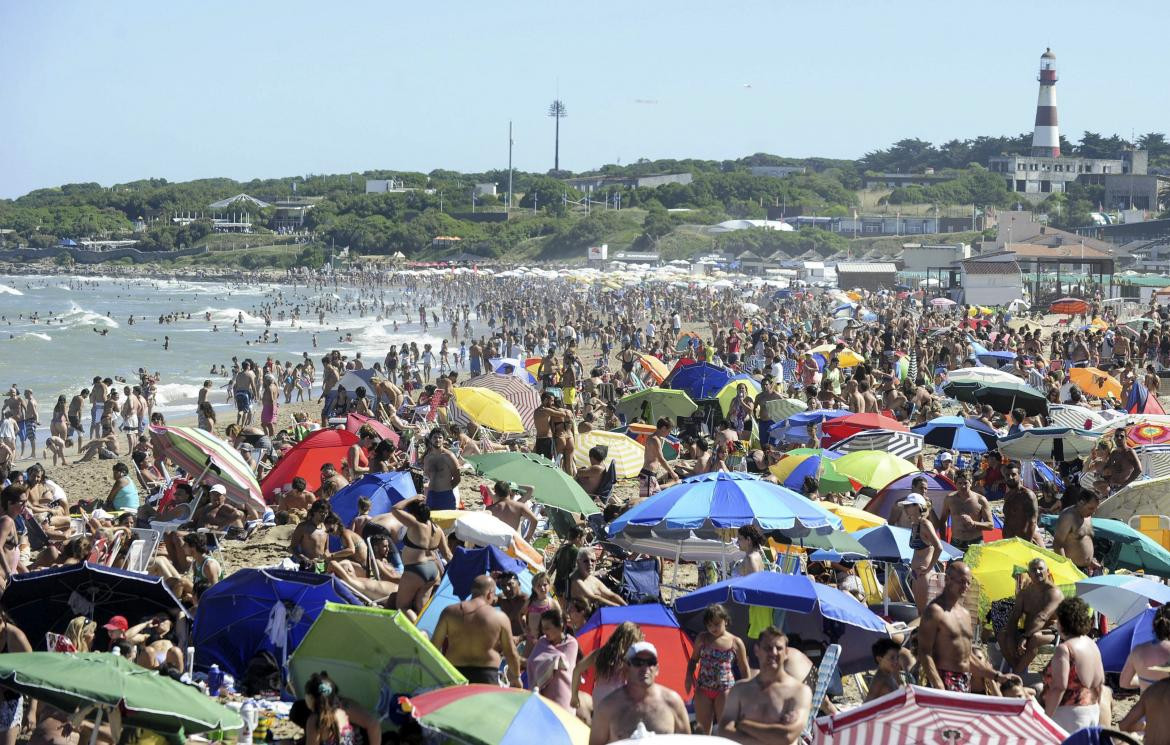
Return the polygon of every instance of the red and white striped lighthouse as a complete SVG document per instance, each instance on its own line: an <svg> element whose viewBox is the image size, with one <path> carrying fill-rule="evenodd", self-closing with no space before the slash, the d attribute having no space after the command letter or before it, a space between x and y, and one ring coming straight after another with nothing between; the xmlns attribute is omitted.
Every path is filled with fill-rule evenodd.
<svg viewBox="0 0 1170 745"><path fill-rule="evenodd" d="M1031 156L1060 157L1060 143L1055 86L1057 79L1055 67L1055 55L1047 48L1045 53L1041 56L1040 70L1038 78L1040 84L1037 104Z"/></svg>

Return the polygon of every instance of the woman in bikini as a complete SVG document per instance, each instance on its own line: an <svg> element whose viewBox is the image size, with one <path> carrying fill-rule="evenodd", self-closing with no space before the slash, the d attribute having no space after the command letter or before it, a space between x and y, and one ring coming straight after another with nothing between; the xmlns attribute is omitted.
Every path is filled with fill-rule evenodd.
<svg viewBox="0 0 1170 745"><path fill-rule="evenodd" d="M912 494L908 499L903 501L904 513L909 517L911 534L909 540L909 547L914 550L910 565L911 587L920 617L924 614L926 606L929 602L928 576L941 556L942 550L941 540L932 522L925 517L931 507L924 497L918 494Z"/></svg>
<svg viewBox="0 0 1170 745"><path fill-rule="evenodd" d="M442 573L439 557L449 561L451 553L442 530L430 518L430 510L423 496L416 496L398 503L392 508L392 514L406 529L403 544L402 558L404 566L396 600L397 609L404 612L415 621L432 589L438 584Z"/></svg>
<svg viewBox="0 0 1170 745"><path fill-rule="evenodd" d="M23 555L28 549L28 540L27 529L23 515L27 502L27 487L22 484L11 484L0 491L0 574L0 589L6 588L14 574L26 571Z"/></svg>

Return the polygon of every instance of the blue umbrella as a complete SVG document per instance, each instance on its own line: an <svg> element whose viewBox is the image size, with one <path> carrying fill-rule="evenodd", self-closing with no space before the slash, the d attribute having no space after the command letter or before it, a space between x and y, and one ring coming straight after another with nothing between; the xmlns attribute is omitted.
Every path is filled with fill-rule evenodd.
<svg viewBox="0 0 1170 745"><path fill-rule="evenodd" d="M685 366L674 372L667 380L670 388L687 392L693 400L709 399L715 397L732 378L731 372L726 369L704 362L699 362L694 364Z"/></svg>
<svg viewBox="0 0 1170 745"><path fill-rule="evenodd" d="M743 576L737 576L699 589L677 599L675 605L678 612L689 612L704 609L714 603L734 603L767 607L800 613L810 613L818 601L813 583L806 575L795 575L766 571L762 571Z"/></svg>
<svg viewBox="0 0 1170 745"><path fill-rule="evenodd" d="M249 661L260 652L269 652L282 664L305 636L327 602L355 605L362 604L341 581L331 575L272 569L240 569L211 587L201 596L196 612L192 641L196 648L196 665L203 670L215 664L238 679L243 675Z"/></svg>
<svg viewBox="0 0 1170 745"><path fill-rule="evenodd" d="M490 358L489 364L493 372L514 376L530 384L536 384L536 379L526 368L523 361L513 358Z"/></svg>
<svg viewBox="0 0 1170 745"><path fill-rule="evenodd" d="M1129 654L1133 648L1145 643L1157 641L1153 628L1153 619L1157 609L1149 607L1139 615L1120 625L1100 638L1097 642L1106 673L1120 673Z"/></svg>
<svg viewBox="0 0 1170 745"><path fill-rule="evenodd" d="M808 440L807 429L809 424L819 423L851 414L852 412L845 410L815 409L798 413L772 426L769 432L769 438L775 443L787 441L793 441L802 442Z"/></svg>
<svg viewBox="0 0 1170 745"><path fill-rule="evenodd" d="M329 501L333 510L339 517L344 525L348 526L358 514L357 502L359 498L368 498L371 502L370 516L374 516L388 513L393 505L417 494L413 480L408 472L397 471L388 473L371 473L346 486L336 493Z"/></svg>
<svg viewBox="0 0 1170 745"><path fill-rule="evenodd" d="M73 617L84 616L103 625L114 615L122 615L135 624L156 613L187 615L181 604L159 577L85 562L78 564L13 575L9 585L0 597L0 604L27 637L35 650L45 650L47 632L62 633Z"/></svg>
<svg viewBox="0 0 1170 745"><path fill-rule="evenodd" d="M678 531L701 531L705 533L753 524L765 531L775 531L795 537L812 532L824 533L843 529L840 518L799 494L781 486L764 481L757 476L736 472L715 472L689 477L649 498L621 516L610 525L609 535L617 535L628 525L647 526L663 537Z"/></svg>
<svg viewBox="0 0 1170 745"><path fill-rule="evenodd" d="M923 443L945 449L966 452L980 453L996 449L998 436L994 429L977 419L954 416L942 416L931 420L925 424L912 428L912 432L923 436Z"/></svg>
<svg viewBox="0 0 1170 745"><path fill-rule="evenodd" d="M870 553L870 558L874 560L898 563L907 563L911 561L914 551L909 545L911 530L889 525L883 525L854 532L854 536ZM964 552L944 541L942 541L942 561L963 558Z"/></svg>

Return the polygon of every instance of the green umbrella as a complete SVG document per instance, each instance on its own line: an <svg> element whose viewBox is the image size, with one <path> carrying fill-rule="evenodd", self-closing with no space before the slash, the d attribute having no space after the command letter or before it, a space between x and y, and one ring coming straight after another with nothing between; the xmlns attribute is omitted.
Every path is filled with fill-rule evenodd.
<svg viewBox="0 0 1170 745"><path fill-rule="evenodd" d="M841 558L854 560L868 558L870 554L869 550L852 535L843 531L826 534L812 534L803 537L789 538L775 532L772 537L780 543L820 550L831 553L839 554ZM826 555L826 559L833 558Z"/></svg>
<svg viewBox="0 0 1170 745"><path fill-rule="evenodd" d="M652 423L661 417L669 417L673 418L689 416L698 408L696 404L685 391L659 388L650 388L624 397L617 402L615 409L629 421L642 415L644 406L649 406L648 421Z"/></svg>
<svg viewBox="0 0 1170 745"><path fill-rule="evenodd" d="M112 726L131 726L155 731L181 744L189 734L220 730L235 730L244 726L240 716L195 688L134 664L117 654L32 652L0 654L0 686L45 702L67 713L96 707L99 719L104 715L113 717Z"/></svg>
<svg viewBox="0 0 1170 745"><path fill-rule="evenodd" d="M417 627L398 611L331 603L326 603L323 610L288 661L290 679L300 694L311 675L324 670L334 680L345 697L355 700L368 710L386 718L392 701L399 695L413 696L436 688L466 684L466 680Z"/></svg>
<svg viewBox="0 0 1170 745"><path fill-rule="evenodd" d="M1170 552L1151 538L1121 521L1093 516L1091 520L1093 530L1094 552L1103 566L1112 571L1122 569L1137 571L1164 578L1170 578ZM1046 515L1041 518L1041 525L1053 532L1059 515Z"/></svg>
<svg viewBox="0 0 1170 745"><path fill-rule="evenodd" d="M591 514L601 512L590 497L574 479L548 459L532 453L512 452L499 452L469 456L465 459L474 465L477 471L485 477L497 481L509 481L532 486L534 501L574 513Z"/></svg>

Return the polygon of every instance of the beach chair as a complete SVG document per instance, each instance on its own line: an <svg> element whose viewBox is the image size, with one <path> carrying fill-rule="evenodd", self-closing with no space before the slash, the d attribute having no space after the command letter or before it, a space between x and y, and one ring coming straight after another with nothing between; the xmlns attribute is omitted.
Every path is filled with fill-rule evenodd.
<svg viewBox="0 0 1170 745"><path fill-rule="evenodd" d="M617 479L616 464L611 460L601 481L598 486L597 493L589 496L594 497L595 501L599 501L601 504L608 505L612 498L613 492Z"/></svg>
<svg viewBox="0 0 1170 745"><path fill-rule="evenodd" d="M147 573L149 565L162 539L161 531L144 528L133 528L132 532L135 538L130 547L125 568L131 571Z"/></svg>
<svg viewBox="0 0 1170 745"><path fill-rule="evenodd" d="M803 735L806 741L811 739L813 726L837 669L839 659L842 650L840 644L830 644L825 650L817 669L817 681L813 693L809 716Z"/></svg>
<svg viewBox="0 0 1170 745"><path fill-rule="evenodd" d="M619 593L629 604L639 604L650 600L661 602L661 582L658 572L657 560L653 558L626 560L622 562L622 580Z"/></svg>

